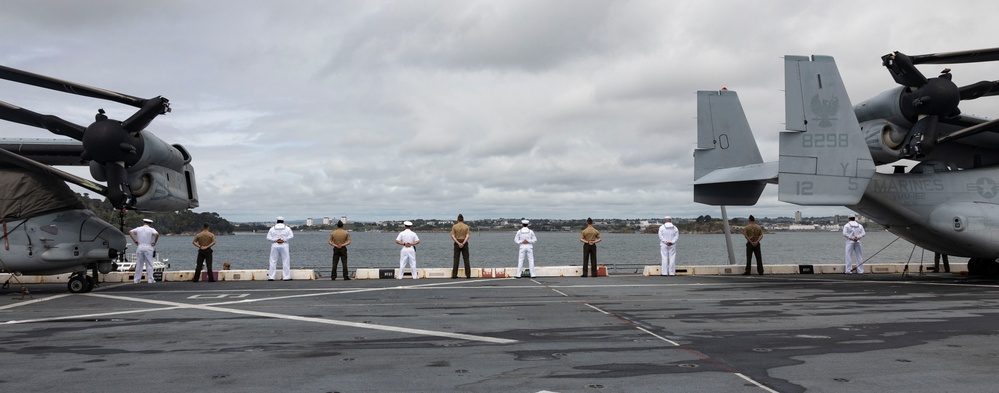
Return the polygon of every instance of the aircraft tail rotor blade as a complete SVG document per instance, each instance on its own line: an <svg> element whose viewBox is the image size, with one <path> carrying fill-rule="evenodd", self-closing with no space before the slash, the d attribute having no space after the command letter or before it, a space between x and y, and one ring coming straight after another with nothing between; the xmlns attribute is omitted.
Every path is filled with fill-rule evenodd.
<svg viewBox="0 0 999 393"><path fill-rule="evenodd" d="M57 79L4 66L0 66L0 79L3 79L58 91L94 98L107 100L124 104L140 108L144 106L147 100L137 97L127 95L108 90L88 86L72 82Z"/></svg>
<svg viewBox="0 0 999 393"><path fill-rule="evenodd" d="M988 48L986 49L981 49L962 51L939 53L909 56L912 64L955 64L964 63L987 62L999 60L999 48Z"/></svg>

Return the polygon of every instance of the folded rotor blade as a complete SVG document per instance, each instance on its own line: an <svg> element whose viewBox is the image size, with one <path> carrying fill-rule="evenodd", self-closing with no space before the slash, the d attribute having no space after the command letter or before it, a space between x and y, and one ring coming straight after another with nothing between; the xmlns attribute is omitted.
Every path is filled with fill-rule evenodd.
<svg viewBox="0 0 999 393"><path fill-rule="evenodd" d="M126 120L122 122L122 127L129 132L133 134L143 130L157 115L165 114L170 111L169 101L165 98L158 96L158 97L148 100L146 104L138 111Z"/></svg>
<svg viewBox="0 0 999 393"><path fill-rule="evenodd" d="M964 128L946 135L941 136L937 138L937 144L970 136L995 129L999 129L999 119L995 119L972 126Z"/></svg>
<svg viewBox="0 0 999 393"><path fill-rule="evenodd" d="M921 55L909 56L913 64L952 64L982 62L995 61L999 60L999 48L989 48L985 49L981 49L962 51L939 53Z"/></svg>
<svg viewBox="0 0 999 393"><path fill-rule="evenodd" d="M28 169L41 171L48 173L61 179L102 195L107 196L108 191L107 187L89 180L52 167L24 157L4 149L0 149L0 161L23 167Z"/></svg>
<svg viewBox="0 0 999 393"><path fill-rule="evenodd" d="M910 57L900 52L895 52L882 56L883 65L887 68L893 77L896 83L905 86L913 88L917 88L926 84L927 79L914 65Z"/></svg>
<svg viewBox="0 0 999 393"><path fill-rule="evenodd" d="M25 109L5 103L0 100L0 119L6 120L22 124L46 129L55 134L69 137L78 140L82 140L85 129L85 127L72 123L58 117L50 115L44 115Z"/></svg>
<svg viewBox="0 0 999 393"><path fill-rule="evenodd" d="M16 69L3 66L0 66L0 79L4 79L12 81L49 89L94 98L103 99L128 105L141 108L147 100L140 98L119 93L112 91L61 80Z"/></svg>
<svg viewBox="0 0 999 393"><path fill-rule="evenodd" d="M970 100L985 96L989 96L999 94L999 81L983 81L960 87L961 100Z"/></svg>

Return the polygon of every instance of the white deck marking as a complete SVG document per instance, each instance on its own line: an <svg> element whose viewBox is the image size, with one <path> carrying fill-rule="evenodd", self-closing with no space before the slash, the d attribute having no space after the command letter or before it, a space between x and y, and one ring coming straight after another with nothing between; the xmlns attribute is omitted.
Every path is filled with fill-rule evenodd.
<svg viewBox="0 0 999 393"><path fill-rule="evenodd" d="M54 317L25 320L13 320L2 323L7 325L74 319L81 319L104 317L118 315L181 309L194 309L290 320L361 328L440 337L500 344L516 343L516 340L449 332L441 332L429 330L361 323L321 318L305 317L281 314L217 307L221 305L226 305L306 297L333 295L344 293L350 293L449 285L458 283L431 283L408 286L398 286L386 288L375 288L303 294L257 299L249 299L201 305L189 304L159 300L145 299L113 295L93 293L81 294L83 296L98 297L119 300L148 303L166 306L165 308L156 308L67 316ZM60 297L69 295L57 295ZM22 305L29 302L17 304Z"/></svg>
<svg viewBox="0 0 999 393"><path fill-rule="evenodd" d="M719 364L715 361L705 355L691 349L684 347L677 342L657 334L615 314L606 311L594 305L582 300L576 300L585 306L593 309L608 316L621 320L638 330L650 335L675 347L683 349L696 355L719 365L724 369L728 369L733 374L770 393L779 393L773 390L745 375L731 370L726 366ZM550 290L568 298L576 298L554 288L539 283ZM584 285L580 287L595 287L599 285Z"/></svg>
<svg viewBox="0 0 999 393"><path fill-rule="evenodd" d="M87 296L99 297L120 300L132 301L163 305L171 308L194 309L263 317L344 326L412 334L423 335L500 344L514 343L518 340L506 339L457 333L433 331L429 330L352 322L330 319L298 316L256 311L232 309L206 305L195 305L159 300L134 298L103 294L88 294Z"/></svg>
<svg viewBox="0 0 999 393"><path fill-rule="evenodd" d="M736 373L734 374L738 376L758 387L768 392L773 393L779 393L779 392L768 387L740 373Z"/></svg>
<svg viewBox="0 0 999 393"><path fill-rule="evenodd" d="M43 298L39 298L33 299L19 303L15 303L4 306L0 306L0 310L10 309L11 308L33 304L40 302L56 299L64 297L69 296L69 294L62 294Z"/></svg>

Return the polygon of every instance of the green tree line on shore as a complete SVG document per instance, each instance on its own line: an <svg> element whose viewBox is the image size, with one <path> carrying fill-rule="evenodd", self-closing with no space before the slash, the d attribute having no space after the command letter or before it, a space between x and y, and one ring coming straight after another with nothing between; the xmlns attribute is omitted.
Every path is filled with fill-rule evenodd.
<svg viewBox="0 0 999 393"><path fill-rule="evenodd" d="M171 212L141 213L133 211L126 211L124 222L124 231L143 225L142 219L147 218L154 220L152 225L160 234L193 234L201 231L203 224L209 224L213 233L218 234L232 234L235 226L215 212L196 213L189 210L181 210L183 211ZM106 199L93 199L87 194L76 194L86 207L92 211L100 218L117 227L120 222L119 211L112 206Z"/></svg>

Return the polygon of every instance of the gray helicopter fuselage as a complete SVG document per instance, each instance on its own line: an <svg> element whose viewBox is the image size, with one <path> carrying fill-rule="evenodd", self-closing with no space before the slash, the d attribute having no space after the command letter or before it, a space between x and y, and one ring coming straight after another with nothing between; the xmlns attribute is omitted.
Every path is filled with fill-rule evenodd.
<svg viewBox="0 0 999 393"><path fill-rule="evenodd" d="M84 271L92 264L96 263L97 269L102 273L110 272L113 260L126 248L126 237L118 229L99 218L91 210L81 209L70 209L4 222L5 237L0 245L0 272L33 275L45 275Z"/></svg>
<svg viewBox="0 0 999 393"><path fill-rule="evenodd" d="M966 170L950 170L944 164L922 163L906 174L875 174L858 204L849 208L884 226L889 231L912 243L933 251L956 256L999 259L999 167Z"/></svg>

